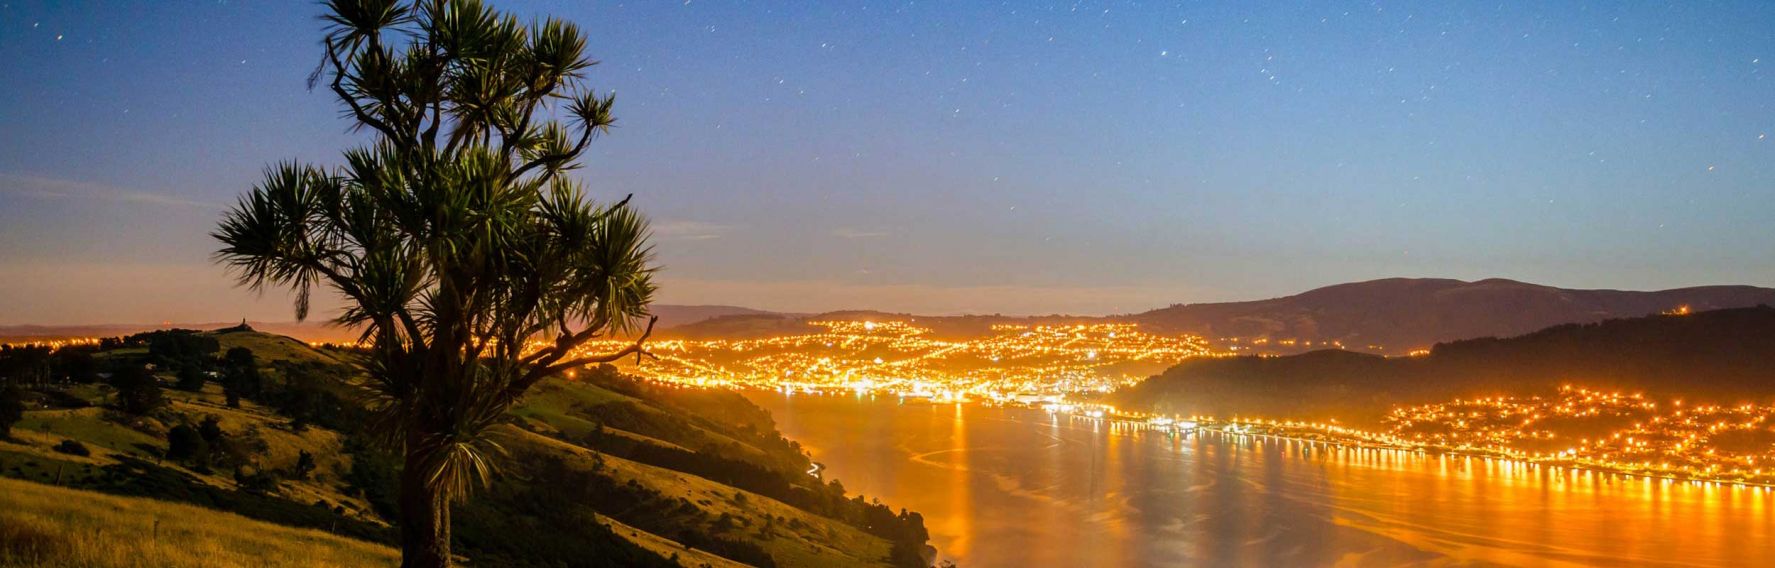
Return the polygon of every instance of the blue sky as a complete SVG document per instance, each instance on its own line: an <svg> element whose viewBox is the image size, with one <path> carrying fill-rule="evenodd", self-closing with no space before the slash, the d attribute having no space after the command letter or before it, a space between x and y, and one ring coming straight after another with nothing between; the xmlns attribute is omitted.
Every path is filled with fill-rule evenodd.
<svg viewBox="0 0 1775 568"><path fill-rule="evenodd" d="M589 83L617 93L618 131L598 143L579 175L606 200L630 193L655 222L667 302L735 304L798 311L861 307L920 312L1097 313L1136 311L1171 303L1272 297L1330 283L1392 276L1507 277L1563 286L1644 289L1719 283L1775 285L1775 77L1775 6L1767 3L1312 3L1283 7L1251 2L751 3L693 2L493 2L526 18L549 13L582 24L598 60ZM238 291L208 258L215 219L270 163L291 158L335 164L341 149L358 143L331 97L303 86L320 55L318 5L305 2L0 3L0 290L0 324L290 319L287 298Z"/></svg>

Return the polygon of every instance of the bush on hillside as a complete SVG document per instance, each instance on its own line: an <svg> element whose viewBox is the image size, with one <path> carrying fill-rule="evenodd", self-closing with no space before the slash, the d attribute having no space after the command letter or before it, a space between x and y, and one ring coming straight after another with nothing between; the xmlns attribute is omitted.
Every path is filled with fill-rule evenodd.
<svg viewBox="0 0 1775 568"><path fill-rule="evenodd" d="M208 445L196 429L187 424L181 424L172 428L168 433L169 446L165 457L170 460L183 463L203 463L207 464L209 452Z"/></svg>
<svg viewBox="0 0 1775 568"><path fill-rule="evenodd" d="M53 449L58 452L66 454L85 457L91 455L90 451L85 445L78 441L70 439L66 439L56 445Z"/></svg>
<svg viewBox="0 0 1775 568"><path fill-rule="evenodd" d="M205 372L198 364L187 363L180 366L175 387L182 391L196 392L201 391L206 382Z"/></svg>
<svg viewBox="0 0 1775 568"><path fill-rule="evenodd" d="M158 380L141 367L133 365L128 365L118 370L111 378L111 383L117 390L117 405L120 410L135 415L144 415L166 405Z"/></svg>

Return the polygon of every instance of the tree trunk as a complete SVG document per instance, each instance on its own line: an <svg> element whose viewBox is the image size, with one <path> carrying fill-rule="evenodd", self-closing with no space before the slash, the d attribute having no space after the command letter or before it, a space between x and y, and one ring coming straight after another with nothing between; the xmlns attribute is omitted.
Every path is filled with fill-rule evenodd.
<svg viewBox="0 0 1775 568"><path fill-rule="evenodd" d="M408 449L400 479L400 495L402 568L447 568L451 565L450 542L450 521L448 504L443 502L429 489L419 453Z"/></svg>

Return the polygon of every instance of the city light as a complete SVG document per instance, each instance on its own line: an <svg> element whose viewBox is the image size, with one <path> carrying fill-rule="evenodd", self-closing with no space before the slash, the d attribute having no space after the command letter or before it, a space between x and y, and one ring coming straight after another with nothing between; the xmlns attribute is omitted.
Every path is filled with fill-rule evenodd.
<svg viewBox="0 0 1775 568"><path fill-rule="evenodd" d="M1136 324L996 325L984 338L942 339L914 321L815 321L813 333L756 339L668 340L649 342L648 350L657 358L622 363L622 370L650 380L701 386L723 386L795 391L847 391L936 400L978 400L1036 404L1068 395L1105 393L1142 380L1188 358L1226 354L1212 350L1203 339L1191 336L1164 336L1142 332ZM586 353L606 352L621 344L616 340L585 345Z"/></svg>

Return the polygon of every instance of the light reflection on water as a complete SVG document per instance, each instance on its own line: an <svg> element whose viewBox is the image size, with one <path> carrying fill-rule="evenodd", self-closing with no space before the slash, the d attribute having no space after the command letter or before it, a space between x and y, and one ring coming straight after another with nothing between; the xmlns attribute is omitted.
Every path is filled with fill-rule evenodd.
<svg viewBox="0 0 1775 568"><path fill-rule="evenodd" d="M960 405L901 405L892 399L752 393L751 399L773 412L783 433L807 447L849 490L921 512L942 555L970 568L980 566L1363 565L1606 565L1731 566L1761 565L1774 556L1770 490L1652 480L1480 458L1358 448L1214 433L1175 434L1034 410Z"/></svg>

